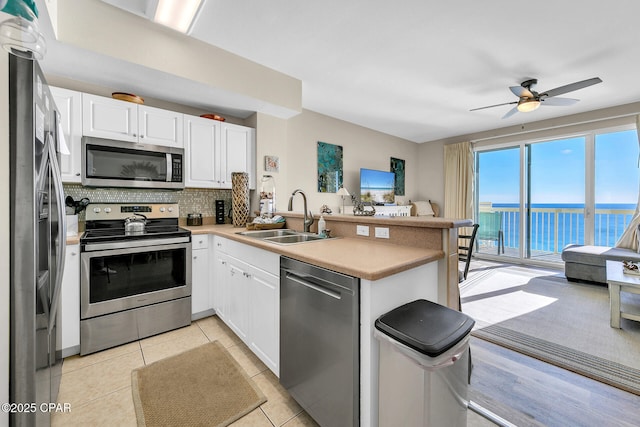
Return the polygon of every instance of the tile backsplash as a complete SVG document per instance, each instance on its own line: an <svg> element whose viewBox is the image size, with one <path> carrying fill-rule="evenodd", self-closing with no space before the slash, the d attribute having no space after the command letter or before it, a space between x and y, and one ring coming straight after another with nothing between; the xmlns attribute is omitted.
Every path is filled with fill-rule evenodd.
<svg viewBox="0 0 640 427"><path fill-rule="evenodd" d="M65 197L70 196L77 201L85 197L89 199L91 203L175 203L179 204L181 218L186 218L188 213L201 213L203 217L215 217L215 200L221 199L225 201L225 216L231 207L231 190L221 189L199 189L189 188L179 191L144 189L112 188L97 188L87 187L77 184L64 184ZM79 216L79 221L85 221L84 210Z"/></svg>

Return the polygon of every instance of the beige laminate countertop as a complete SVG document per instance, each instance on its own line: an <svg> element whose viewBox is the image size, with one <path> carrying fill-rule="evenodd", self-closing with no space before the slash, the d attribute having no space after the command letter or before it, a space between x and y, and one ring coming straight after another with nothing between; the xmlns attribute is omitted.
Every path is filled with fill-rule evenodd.
<svg viewBox="0 0 640 427"><path fill-rule="evenodd" d="M468 219L456 219L436 217L398 216L391 217L387 216L361 216L337 214L332 214L324 216L325 220L330 221L338 221L356 223L360 223L364 222L382 225L393 225L426 228L434 228L438 229L468 227L474 223ZM278 212L279 215L285 217L303 218L305 214L296 212ZM320 215L314 213L313 218L317 220Z"/></svg>
<svg viewBox="0 0 640 427"><path fill-rule="evenodd" d="M80 234L72 235L73 236L67 235L66 238L66 244L69 245L79 244L81 233Z"/></svg>
<svg viewBox="0 0 640 427"><path fill-rule="evenodd" d="M205 234L213 234L264 249L302 261L342 273L369 280L377 280L431 262L444 258L444 252L439 250L417 248L356 238L335 238L319 241L288 245L283 245L267 242L258 239L235 234L241 231L246 231L246 228L235 228L230 225L202 225L204 226L183 227L190 230L194 235Z"/></svg>

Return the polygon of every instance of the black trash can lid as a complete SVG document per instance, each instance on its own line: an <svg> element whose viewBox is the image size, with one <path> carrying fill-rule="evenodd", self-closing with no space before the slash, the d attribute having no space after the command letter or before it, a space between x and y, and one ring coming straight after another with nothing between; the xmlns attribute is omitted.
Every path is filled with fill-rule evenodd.
<svg viewBox="0 0 640 427"><path fill-rule="evenodd" d="M374 324L377 329L401 343L421 353L431 357L435 357L445 352L461 341L469 334L475 323L473 319L467 315L460 312L427 300L417 300L396 308L378 318Z"/></svg>

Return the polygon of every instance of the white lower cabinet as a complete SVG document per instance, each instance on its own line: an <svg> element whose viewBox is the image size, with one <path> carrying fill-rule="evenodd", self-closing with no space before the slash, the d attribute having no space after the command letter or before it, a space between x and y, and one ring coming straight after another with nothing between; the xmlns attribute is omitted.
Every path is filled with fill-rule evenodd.
<svg viewBox="0 0 640 427"><path fill-rule="evenodd" d="M213 306L217 314L243 341L273 373L279 376L279 255L268 251L216 236L214 242Z"/></svg>
<svg viewBox="0 0 640 427"><path fill-rule="evenodd" d="M229 256L226 266L227 270L228 292L228 309L226 323L246 344L248 340L248 324L249 304L248 304L250 279L249 266L245 263Z"/></svg>
<svg viewBox="0 0 640 427"><path fill-rule="evenodd" d="M249 302L249 321L250 339L248 344L252 351L279 377L279 329L280 285L278 276L253 268L250 273Z"/></svg>
<svg viewBox="0 0 640 427"><path fill-rule="evenodd" d="M210 271L209 246L208 242L211 236L206 235L192 235L192 294L191 298L192 308L192 321L212 314L212 310L210 294L211 282Z"/></svg>
<svg viewBox="0 0 640 427"><path fill-rule="evenodd" d="M224 321L227 322L228 303L228 282L227 278L228 274L227 268L228 256L224 253L215 248L214 251L213 276L211 294L212 299L211 304L217 316ZM214 237L214 242L219 243L218 237Z"/></svg>
<svg viewBox="0 0 640 427"><path fill-rule="evenodd" d="M60 311L61 331L61 344L62 356L65 357L79 353L80 347L80 251L79 244L67 245L65 256L65 267L62 284L61 293Z"/></svg>

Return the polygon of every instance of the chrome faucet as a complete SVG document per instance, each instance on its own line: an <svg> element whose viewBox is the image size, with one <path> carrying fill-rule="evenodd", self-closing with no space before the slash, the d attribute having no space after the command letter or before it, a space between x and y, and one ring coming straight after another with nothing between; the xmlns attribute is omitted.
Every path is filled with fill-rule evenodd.
<svg viewBox="0 0 640 427"><path fill-rule="evenodd" d="M288 211L293 211L293 200L294 196L298 193L302 195L303 199L304 207L304 232L310 232L310 227L314 222L313 215L312 217L311 211L307 212L308 211L306 195L301 189L296 189L290 197L288 205Z"/></svg>

